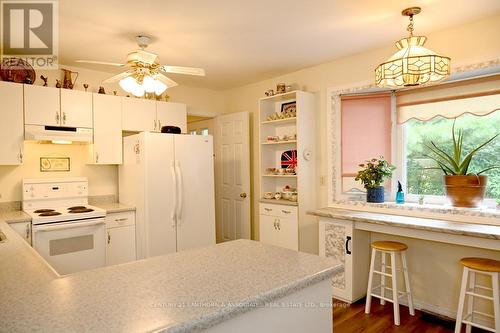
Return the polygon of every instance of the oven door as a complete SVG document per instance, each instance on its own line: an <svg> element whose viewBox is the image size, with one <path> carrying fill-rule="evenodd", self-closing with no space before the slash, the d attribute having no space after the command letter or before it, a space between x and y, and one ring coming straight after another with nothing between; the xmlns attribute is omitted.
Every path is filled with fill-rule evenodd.
<svg viewBox="0 0 500 333"><path fill-rule="evenodd" d="M105 218L87 219L86 220L61 223L55 223L43 225L34 225L32 230L33 234L33 246L38 253L61 275L68 274L89 269L105 266L105 253L106 249L105 238Z"/></svg>

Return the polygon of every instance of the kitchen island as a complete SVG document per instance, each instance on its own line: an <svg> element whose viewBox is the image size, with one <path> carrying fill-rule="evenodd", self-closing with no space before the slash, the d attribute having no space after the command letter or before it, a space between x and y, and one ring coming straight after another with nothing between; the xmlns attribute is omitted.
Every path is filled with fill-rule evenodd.
<svg viewBox="0 0 500 333"><path fill-rule="evenodd" d="M29 245L6 224L7 216L0 223L0 229L8 239L0 245L0 261L2 265L0 272L0 313L1 331L10 332L199 332L275 332L279 331L296 332L331 332L331 276L342 270L341 265L334 260L271 246L248 240L240 240L203 248L150 258L130 263L81 272L65 276L58 276Z"/></svg>

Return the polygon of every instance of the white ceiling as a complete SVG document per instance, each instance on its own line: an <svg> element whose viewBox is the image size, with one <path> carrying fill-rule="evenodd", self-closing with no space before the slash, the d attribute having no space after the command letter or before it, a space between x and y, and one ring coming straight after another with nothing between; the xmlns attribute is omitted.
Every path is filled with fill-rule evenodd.
<svg viewBox="0 0 500 333"><path fill-rule="evenodd" d="M423 7L423 13L416 17L416 33L427 33L495 14L500 11L500 0L398 0L190 0L105 0L60 0L60 62L71 65L75 59L89 59L113 62L124 62L126 54L136 48L134 35L145 34L153 37L153 41L148 50L159 54L162 64L199 67L206 68L207 77L170 76L181 84L220 89L243 85L286 73L344 56L391 43L406 34L407 19L399 14L403 8L417 5ZM115 73L120 69L101 66L77 64L78 66Z"/></svg>

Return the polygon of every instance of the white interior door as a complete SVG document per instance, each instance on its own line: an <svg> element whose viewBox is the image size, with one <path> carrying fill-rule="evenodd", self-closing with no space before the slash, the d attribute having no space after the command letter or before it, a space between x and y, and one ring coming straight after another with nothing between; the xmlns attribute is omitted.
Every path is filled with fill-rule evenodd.
<svg viewBox="0 0 500 333"><path fill-rule="evenodd" d="M215 206L213 140L212 136L173 135L175 143L175 153L177 180L177 211L176 215L177 219L177 251L181 251L193 248L205 246L214 245L216 241L215 230Z"/></svg>
<svg viewBox="0 0 500 333"><path fill-rule="evenodd" d="M217 241L222 242L242 238L251 239L251 229L250 208L251 204L250 181L250 150L249 127L249 116L248 112L241 112L216 117L216 169Z"/></svg>

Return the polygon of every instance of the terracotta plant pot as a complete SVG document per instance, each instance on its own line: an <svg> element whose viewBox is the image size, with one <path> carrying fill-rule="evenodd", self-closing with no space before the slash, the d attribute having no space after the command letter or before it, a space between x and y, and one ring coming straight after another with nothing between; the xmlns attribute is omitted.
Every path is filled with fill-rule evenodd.
<svg viewBox="0 0 500 333"><path fill-rule="evenodd" d="M487 181L487 176L482 175L478 176L474 175L459 176L453 175L444 176L445 191L447 196L450 200L452 205L456 207L479 207L484 199Z"/></svg>

